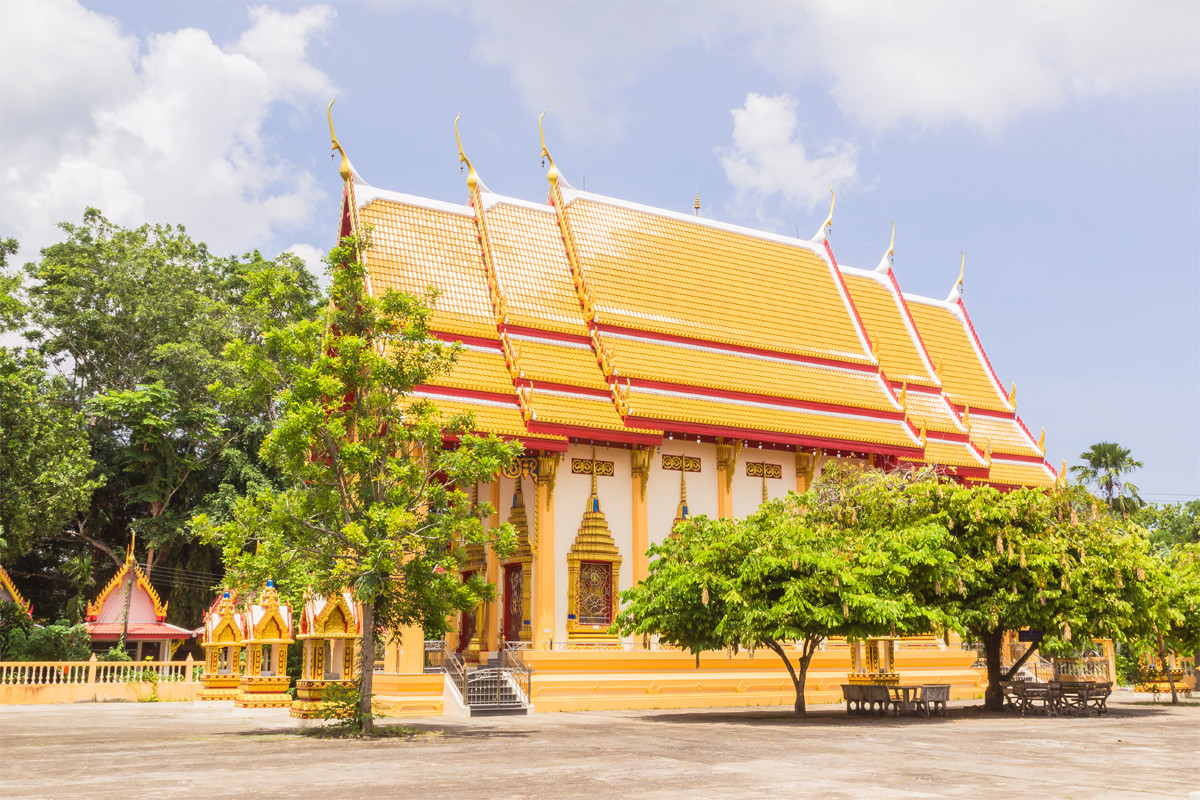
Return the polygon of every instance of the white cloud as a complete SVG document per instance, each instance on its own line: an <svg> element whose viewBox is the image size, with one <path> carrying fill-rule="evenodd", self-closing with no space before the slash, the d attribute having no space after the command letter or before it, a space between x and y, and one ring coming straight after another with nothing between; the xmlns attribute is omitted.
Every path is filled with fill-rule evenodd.
<svg viewBox="0 0 1200 800"><path fill-rule="evenodd" d="M312 173L274 155L264 128L270 115L283 106L316 110L334 89L329 78L306 61L306 46L334 14L320 5L289 14L262 8L251 11L251 25L232 48L220 48L204 30L188 29L153 36L142 42L122 32L114 21L68 0L16 0L4 3L0 26L4 30L0 68L6 75L37 76L32 90L21 80L4 80L0 95L5 111L1 142L6 157L0 180L4 201L0 217L6 235L17 235L27 258L57 237L52 226L60 220L77 221L85 205L97 206L118 223L182 222L219 252L269 246L277 231L307 222L321 198Z"/></svg>
<svg viewBox="0 0 1200 800"><path fill-rule="evenodd" d="M1057 107L1073 99L1152 92L1195 84L1200 72L1200 53L1195 35L1200 28L1200 6L1193 2L1092 2L1018 3L891 0L862 4L824 0L799 6L773 5L757 42L757 60L786 80L816 71L829 77L831 95L845 115L877 131L903 125L925 127L962 121L990 131L1027 112Z"/></svg>
<svg viewBox="0 0 1200 800"><path fill-rule="evenodd" d="M827 200L830 187L849 187L857 184L857 148L852 144L828 145L812 156L798 136L799 124L796 101L787 95L767 97L752 93L748 95L743 108L733 109L733 145L717 152L726 176L736 191L737 211L744 216L747 212L760 213L764 198L777 196L794 206L807 210Z"/></svg>
<svg viewBox="0 0 1200 800"><path fill-rule="evenodd" d="M625 96L648 65L679 56L672 52L687 47L746 54L790 88L820 75L843 114L874 132L901 126L927 127L961 122L991 131L1028 112L1057 107L1074 99L1131 95L1195 85L1200 74L1200 49L1196 45L1200 5L1194 1L1146 0L1139 2L965 2L949 0L880 0L868 3L839 0L811 0L797 3L587 4L579 3L479 4L469 14L476 31L476 54L486 63L507 69L528 110L552 107L563 132L577 139L605 142L619 138L627 121ZM655 92L674 92L678 87L654 86Z"/></svg>
<svg viewBox="0 0 1200 800"><path fill-rule="evenodd" d="M284 252L292 253L302 260L311 274L316 278L321 285L327 288L329 284L329 278L323 260L326 252L316 247L305 243L296 243L284 249Z"/></svg>

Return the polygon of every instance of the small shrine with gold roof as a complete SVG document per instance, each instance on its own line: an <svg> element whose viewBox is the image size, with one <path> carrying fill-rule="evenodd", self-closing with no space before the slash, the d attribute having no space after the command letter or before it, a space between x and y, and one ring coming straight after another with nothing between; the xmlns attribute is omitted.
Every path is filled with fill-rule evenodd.
<svg viewBox="0 0 1200 800"><path fill-rule="evenodd" d="M205 653L205 667L200 679L203 687L197 697L202 700L236 700L240 694L240 684L244 667L244 653L245 639L241 622L235 607L235 597L227 589L214 601L205 615L201 645Z"/></svg>
<svg viewBox="0 0 1200 800"><path fill-rule="evenodd" d="M327 688L334 684L351 687L362 665L356 649L356 641L361 634L361 610L348 590L328 596L310 594L304 603L296 637L303 649L302 675L296 684L296 697L290 708L290 715L299 718L311 718L320 716ZM371 668L371 658L366 662Z"/></svg>
<svg viewBox="0 0 1200 800"><path fill-rule="evenodd" d="M447 414L472 411L478 431L522 442L526 455L510 470L472 489L498 509L492 523L511 522L518 530L520 549L501 564L494 553L477 553L470 570L481 570L500 587L499 599L457 619L459 648L469 660L496 654L503 642L537 652L632 645L607 632L623 590L647 575L647 550L688 516L745 517L765 501L804 491L831 462L888 469L931 466L954 480L1007 488L1055 485L1059 475L1045 460L1045 433L1035 438L1017 412L1016 386L1006 389L984 350L962 296L966 258L956 258L959 276L944 299L904 292L895 268L895 232L877 267L862 269L838 263L831 237L834 207L810 240L581 191L570 184L541 140L547 195L530 201L497 193L485 184L458 137L458 159L467 171L462 203L427 199L372 185L354 168L334 135L332 148L341 154L340 236L373 231L363 256L370 293L439 291L429 322L434 336L464 347L453 369L413 391ZM971 653L953 652L955 675L970 675ZM839 658L839 684L851 666L845 650L820 657ZM904 671L903 645L896 652L896 669ZM315 664L306 641L306 670ZM596 658L634 657L616 652Z"/></svg>
<svg viewBox="0 0 1200 800"><path fill-rule="evenodd" d="M238 692L235 702L236 707L291 707L292 699L288 692L291 680L287 674L288 646L294 641L291 607L281 602L273 582L269 581L254 603L249 605L241 614L239 620L246 652L244 670L238 681Z"/></svg>
<svg viewBox="0 0 1200 800"><path fill-rule="evenodd" d="M134 541L132 537L125 560L119 570L87 607L85 622L94 651L105 650L116 645L123 637L132 658L137 661L148 659L159 661L169 660L172 654L182 641L191 638L191 631L166 622L168 604L161 600L146 574L135 560Z"/></svg>

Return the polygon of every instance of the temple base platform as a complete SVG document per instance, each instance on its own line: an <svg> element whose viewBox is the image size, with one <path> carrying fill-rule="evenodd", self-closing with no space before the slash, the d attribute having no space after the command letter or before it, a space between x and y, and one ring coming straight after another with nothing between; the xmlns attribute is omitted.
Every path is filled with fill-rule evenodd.
<svg viewBox="0 0 1200 800"><path fill-rule="evenodd" d="M240 693L239 686L241 677L237 675L202 675L200 680L203 687L197 694L197 699L218 701L227 700L236 700Z"/></svg>
<svg viewBox="0 0 1200 800"><path fill-rule="evenodd" d="M293 700L287 691L292 680L286 676L243 676L239 684L239 691L234 703L235 707L244 708L272 708L291 707Z"/></svg>
<svg viewBox="0 0 1200 800"><path fill-rule="evenodd" d="M325 716L328 704L325 698L326 690L332 686L340 686L348 688L355 686L355 681L327 680L301 680L296 682L296 698L290 704L289 715L294 718L305 719L321 718Z"/></svg>

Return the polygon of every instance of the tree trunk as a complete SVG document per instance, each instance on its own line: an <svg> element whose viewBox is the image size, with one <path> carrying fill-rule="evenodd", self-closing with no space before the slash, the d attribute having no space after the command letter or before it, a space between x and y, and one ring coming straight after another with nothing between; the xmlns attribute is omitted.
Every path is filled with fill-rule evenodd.
<svg viewBox="0 0 1200 800"><path fill-rule="evenodd" d="M998 628L993 630L985 632L981 638L985 648L985 656L987 669L988 685L985 694L985 708L992 711L1004 711L1003 689L1000 684L1003 679L1003 670L1001 660L1001 651L1003 636L1003 630Z"/></svg>
<svg viewBox="0 0 1200 800"><path fill-rule="evenodd" d="M1172 705L1178 705L1179 703L1176 686L1174 682L1170 667L1167 662L1165 646L1163 637L1160 633L1158 636L1158 644L1159 662L1167 678L1171 692L1172 698Z"/></svg>
<svg viewBox="0 0 1200 800"><path fill-rule="evenodd" d="M360 662L360 690L358 716L359 727L363 734L372 735L374 727L371 702L372 698L374 659L374 616L373 601L362 602L362 628Z"/></svg>
<svg viewBox="0 0 1200 800"><path fill-rule="evenodd" d="M125 583L125 593L122 616L122 627L119 642L120 648L124 651L128 628L128 622L131 605L134 572L130 570L127 581Z"/></svg>
<svg viewBox="0 0 1200 800"><path fill-rule="evenodd" d="M807 668L812 655L808 651L809 640L806 639L802 656L800 660L800 671L798 675L790 662L784 649L778 642L772 641L765 642L768 648L775 652L783 661L793 682L796 693L796 698L794 707L795 715L800 718L806 718L806 707L804 694Z"/></svg>
<svg viewBox="0 0 1200 800"><path fill-rule="evenodd" d="M1003 676L1004 681L1012 680L1019 670L1029 659L1040 646L1040 642L1033 642L1026 651Z"/></svg>

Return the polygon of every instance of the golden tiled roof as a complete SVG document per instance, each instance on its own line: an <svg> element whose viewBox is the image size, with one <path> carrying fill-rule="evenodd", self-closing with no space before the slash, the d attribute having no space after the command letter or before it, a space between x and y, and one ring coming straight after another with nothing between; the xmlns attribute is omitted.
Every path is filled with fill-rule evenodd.
<svg viewBox="0 0 1200 800"><path fill-rule="evenodd" d="M571 280L568 262L556 216L552 209L540 210L510 203L501 202L484 212L493 261L505 300L509 323L553 331L583 335L588 333Z"/></svg>
<svg viewBox="0 0 1200 800"><path fill-rule="evenodd" d="M877 357L888 379L931 386L937 385L937 380L931 372L931 365L926 365L919 350L920 344L906 325L907 314L898 293L885 276L881 276L886 284L872 276L855 274L844 270L843 276L855 307L858 311L869 338L878 337Z"/></svg>
<svg viewBox="0 0 1200 800"><path fill-rule="evenodd" d="M869 363L870 359L830 266L816 253L804 247L608 203L577 196L564 211L600 321L635 328L747 346Z"/></svg>
<svg viewBox="0 0 1200 800"><path fill-rule="evenodd" d="M440 292L430 324L436 330L495 339L498 335L476 236L476 224L472 217L445 211L376 198L360 210L361 224L373 226L372 245L364 256L375 294L391 288L422 296L428 287L434 287Z"/></svg>
<svg viewBox="0 0 1200 800"><path fill-rule="evenodd" d="M525 377L536 384L540 382L548 382L608 391L609 387L603 373L596 362L596 356L590 345L579 346L542 340L533 340L518 336L512 336L511 341L518 354L519 364Z"/></svg>
<svg viewBox="0 0 1200 800"><path fill-rule="evenodd" d="M972 453L970 446L964 442L956 442L933 439L928 439L925 449L925 461L932 464L938 464L948 466L958 466L978 468L984 468L986 464L979 457Z"/></svg>
<svg viewBox="0 0 1200 800"><path fill-rule="evenodd" d="M1044 487L1054 486L1055 478L1049 469L1044 464L1009 462L997 460L992 460L987 481L991 483L1013 486Z"/></svg>
<svg viewBox="0 0 1200 800"><path fill-rule="evenodd" d="M630 415L634 417L661 420L668 423L673 421L784 433L792 435L920 449L920 441L914 441L900 421L879 420L851 415L830 415L797 409L793 410L781 407L763 407L691 397L685 397L640 391L634 386L629 399Z"/></svg>
<svg viewBox="0 0 1200 800"><path fill-rule="evenodd" d="M967 432L965 428L956 423L956 418L943 397L939 394L910 390L905 393L906 403L906 413L908 417L919 430L924 425L928 431L963 434Z"/></svg>
<svg viewBox="0 0 1200 800"><path fill-rule="evenodd" d="M461 388L510 395L514 395L513 381L505 364L503 352L498 349L493 350L476 347L465 347L460 353L457 361L449 374L440 376L432 381L432 385Z"/></svg>
<svg viewBox="0 0 1200 800"><path fill-rule="evenodd" d="M908 305L921 337L936 365L941 361L940 376L944 390L956 403L999 411L1008 409L1006 399L993 379L989 368L975 349L972 336L964 321L944 305L925 302L923 298L908 297Z"/></svg>
<svg viewBox="0 0 1200 800"><path fill-rule="evenodd" d="M525 437L530 435L515 401L511 407L491 404L466 398L448 398L440 395L430 396L419 392L414 399L427 399L434 403L443 416L447 417L465 412L472 412L475 417L475 430L480 433L493 433L500 436ZM538 434L537 438L565 440L565 437Z"/></svg>
<svg viewBox="0 0 1200 800"><path fill-rule="evenodd" d="M981 451L990 444L991 452L1031 456L1042 456L1041 451L1031 444L1028 437L1016 419L1004 419L972 413L969 418L971 439Z"/></svg>
<svg viewBox="0 0 1200 800"><path fill-rule="evenodd" d="M535 421L541 423L576 426L612 431L630 431L641 432L626 427L610 398L574 394L549 390L539 391L535 385L529 402L536 415Z"/></svg>
<svg viewBox="0 0 1200 800"><path fill-rule="evenodd" d="M819 366L775 359L771 360L733 353L697 349L669 343L623 336L604 335L601 340L612 351L614 363L621 377L647 379L720 390L739 391L816 402L877 410L896 410L876 373Z"/></svg>

